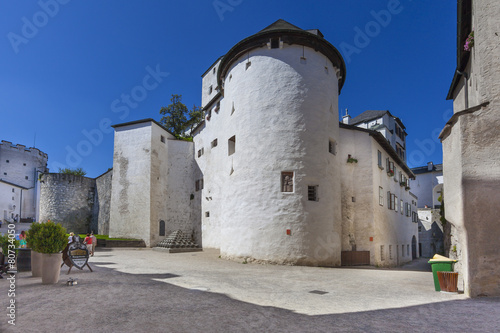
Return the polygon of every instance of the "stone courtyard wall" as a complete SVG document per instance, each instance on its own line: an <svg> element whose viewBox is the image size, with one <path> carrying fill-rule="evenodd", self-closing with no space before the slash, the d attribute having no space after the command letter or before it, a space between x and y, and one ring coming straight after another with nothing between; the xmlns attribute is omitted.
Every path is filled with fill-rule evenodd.
<svg viewBox="0 0 500 333"><path fill-rule="evenodd" d="M69 232L85 233L90 231L94 203L94 199L96 183L96 179L73 175L54 173L49 173L42 176L41 188L40 211L40 221L45 221L50 220L57 223L61 223Z"/></svg>
<svg viewBox="0 0 500 333"><path fill-rule="evenodd" d="M110 208L112 181L112 177L113 173L112 170L108 170L108 171L95 179L96 185L96 190L94 198L93 213L91 225L91 230L95 233L108 235L109 233Z"/></svg>

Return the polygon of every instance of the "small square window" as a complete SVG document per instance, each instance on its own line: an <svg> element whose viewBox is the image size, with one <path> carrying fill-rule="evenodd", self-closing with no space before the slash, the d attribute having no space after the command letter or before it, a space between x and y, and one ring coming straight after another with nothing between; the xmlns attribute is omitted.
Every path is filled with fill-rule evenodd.
<svg viewBox="0 0 500 333"><path fill-rule="evenodd" d="M280 42L279 38L271 38L271 49L279 48L280 46Z"/></svg>
<svg viewBox="0 0 500 333"><path fill-rule="evenodd" d="M210 217L210 212L208 211L206 212L205 213L205 217Z"/></svg>
<svg viewBox="0 0 500 333"><path fill-rule="evenodd" d="M293 180L294 176L293 172L282 172L281 175L281 184L282 192L293 192L294 178Z"/></svg>
<svg viewBox="0 0 500 333"><path fill-rule="evenodd" d="M161 142L164 143L165 143L165 138L162 134L160 137Z"/></svg>
<svg viewBox="0 0 500 333"><path fill-rule="evenodd" d="M308 200L311 201L318 201L318 186L316 185L314 186L308 186Z"/></svg>
<svg viewBox="0 0 500 333"><path fill-rule="evenodd" d="M26 163L23 163L23 166L26 166Z"/></svg>
<svg viewBox="0 0 500 333"><path fill-rule="evenodd" d="M7 173L5 172L2 174L7 175Z"/></svg>
<svg viewBox="0 0 500 333"><path fill-rule="evenodd" d="M28 176L25 176L25 179L28 180Z"/></svg>
<svg viewBox="0 0 500 333"><path fill-rule="evenodd" d="M217 139L214 139L211 143L211 148L217 147L218 142Z"/></svg>
<svg viewBox="0 0 500 333"><path fill-rule="evenodd" d="M336 144L335 140L329 140L329 153L334 154L332 155L336 155Z"/></svg>
<svg viewBox="0 0 500 333"><path fill-rule="evenodd" d="M6 160L6 163L9 163L9 160Z"/></svg>
<svg viewBox="0 0 500 333"><path fill-rule="evenodd" d="M198 150L198 157L201 157L204 153L204 148L202 148Z"/></svg>

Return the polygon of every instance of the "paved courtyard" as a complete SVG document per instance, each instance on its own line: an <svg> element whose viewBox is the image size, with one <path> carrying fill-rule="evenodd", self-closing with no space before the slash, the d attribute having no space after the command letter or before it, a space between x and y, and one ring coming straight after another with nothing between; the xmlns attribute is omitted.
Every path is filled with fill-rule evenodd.
<svg viewBox="0 0 500 333"><path fill-rule="evenodd" d="M59 283L55 285L41 285L41 278L32 278L30 272L18 273L15 283L16 326L9 325L7 314L9 284L7 279L0 280L0 332L285 332L500 332L500 298L467 299L463 294L446 294L433 291L432 272L422 270L427 268L426 259L421 259L399 269L353 268L326 268L248 264L220 259L217 251L209 250L204 252L171 254L145 249L100 249L89 261L95 272L74 270L67 276L68 267L63 267ZM64 283L70 277L78 279L78 284L70 288Z"/></svg>

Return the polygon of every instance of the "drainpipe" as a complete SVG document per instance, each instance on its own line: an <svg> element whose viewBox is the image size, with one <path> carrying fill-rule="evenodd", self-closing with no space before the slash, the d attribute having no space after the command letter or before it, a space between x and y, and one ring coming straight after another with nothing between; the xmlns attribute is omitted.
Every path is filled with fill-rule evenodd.
<svg viewBox="0 0 500 333"><path fill-rule="evenodd" d="M468 97L468 83L469 75L466 71L462 72L458 70L456 70L457 74L461 75L464 77L465 81L464 85L465 91L464 90L465 104L465 108L463 109L467 109L469 108Z"/></svg>

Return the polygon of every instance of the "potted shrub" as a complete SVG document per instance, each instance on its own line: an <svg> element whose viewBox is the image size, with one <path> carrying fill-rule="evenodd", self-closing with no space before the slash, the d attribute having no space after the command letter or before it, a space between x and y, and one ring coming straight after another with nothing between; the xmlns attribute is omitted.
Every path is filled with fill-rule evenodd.
<svg viewBox="0 0 500 333"><path fill-rule="evenodd" d="M41 227L41 223L33 222L30 228L27 233L27 244L28 248L31 248L31 268L33 277L42 277L42 253L35 251L36 245L37 235L40 231Z"/></svg>
<svg viewBox="0 0 500 333"><path fill-rule="evenodd" d="M62 254L61 252L65 247L67 243L66 229L60 225L50 221L45 223L40 223L40 229L34 236L32 240L33 250L42 254L42 284L54 284L58 282L62 260Z"/></svg>

